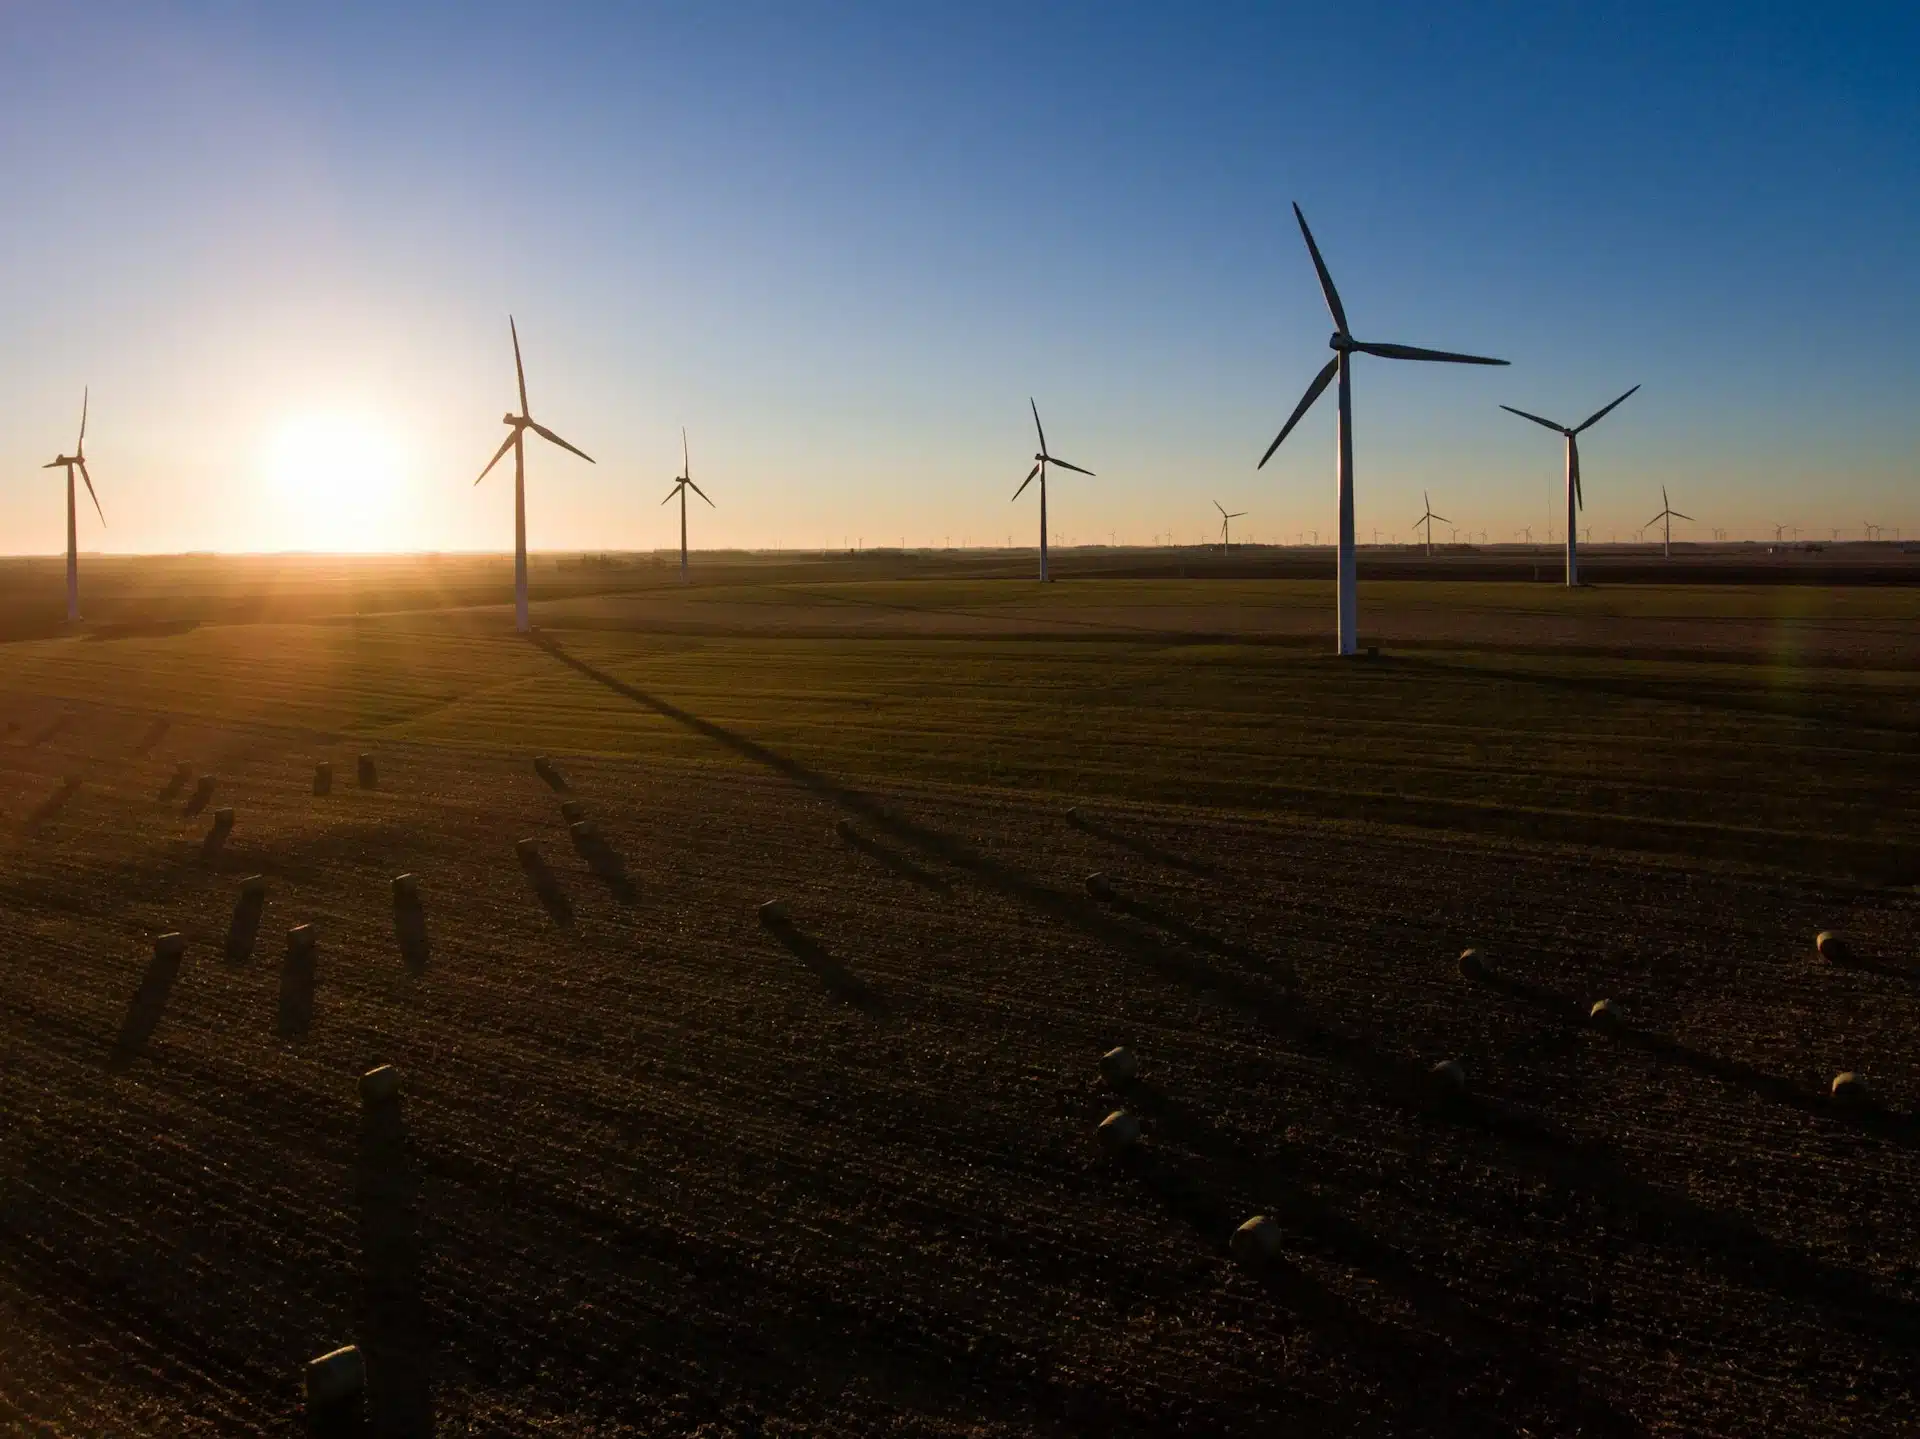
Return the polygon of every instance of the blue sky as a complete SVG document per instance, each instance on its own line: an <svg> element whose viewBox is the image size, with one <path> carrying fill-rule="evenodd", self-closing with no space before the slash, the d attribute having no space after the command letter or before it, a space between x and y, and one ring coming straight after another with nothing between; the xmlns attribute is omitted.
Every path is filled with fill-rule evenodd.
<svg viewBox="0 0 1920 1439"><path fill-rule="evenodd" d="M530 463L530 531L535 547L655 547L676 537L664 495L688 425L696 477L722 507L694 518L696 546L1033 541L1032 496L1008 503L1034 447L1025 402L1036 395L1056 451L1100 473L1053 487L1054 530L1069 540L1198 538L1216 499L1249 513L1236 532L1268 540L1332 526L1332 407L1326 401L1260 474L1252 466L1323 359L1329 324L1287 205L1303 204L1361 337L1472 350L1512 359L1507 371L1360 361L1355 370L1359 528L1406 536L1422 502L1497 538L1554 516L1559 443L1496 404L1577 420L1637 381L1646 387L1588 437L1582 459L1595 539L1643 524L1665 483L1700 535L1883 523L1919 537L1920 12L1910 5L631 6L39 4L0 5L0 50L14 59L0 103L0 382L9 401L0 435L0 550L49 553L64 544L57 476L34 468L71 442L81 386L94 387L89 451L111 528L82 523L82 546L114 550L507 547L511 483L471 487L513 394L506 313L519 317L535 415L595 455L597 467L537 449Z"/></svg>

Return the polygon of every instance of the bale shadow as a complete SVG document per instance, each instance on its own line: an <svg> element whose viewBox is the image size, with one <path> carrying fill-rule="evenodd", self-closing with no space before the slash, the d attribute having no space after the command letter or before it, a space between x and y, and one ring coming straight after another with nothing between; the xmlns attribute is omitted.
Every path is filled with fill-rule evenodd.
<svg viewBox="0 0 1920 1439"><path fill-rule="evenodd" d="M63 780L54 792L31 810L25 820L24 829L29 833L37 832L46 822L57 816L78 790L82 782L76 777L69 776Z"/></svg>
<svg viewBox="0 0 1920 1439"><path fill-rule="evenodd" d="M418 1212L419 1180L409 1154L409 1141L400 1100L397 1096L363 1106L355 1176L362 1246L363 1316L359 1343L367 1361L368 1384L365 1427L368 1434L404 1439L421 1439L434 1433L435 1419L430 1380L432 1348L422 1290L423 1259Z"/></svg>
<svg viewBox="0 0 1920 1439"><path fill-rule="evenodd" d="M1160 847L1147 840L1126 833L1074 809L1067 814L1069 824L1089 835L1129 851L1159 865L1198 875L1210 875L1217 872L1214 866L1190 859Z"/></svg>
<svg viewBox="0 0 1920 1439"><path fill-rule="evenodd" d="M171 720L163 717L154 721L144 735L134 746L131 751L133 757L143 759L149 757L152 751L171 729Z"/></svg>
<svg viewBox="0 0 1920 1439"><path fill-rule="evenodd" d="M541 853L531 840L522 840L516 846L518 859L542 907L556 926L566 928L573 924L574 911L570 900L561 887L557 877Z"/></svg>
<svg viewBox="0 0 1920 1439"><path fill-rule="evenodd" d="M210 865L216 863L234 826L234 812L226 807L216 811L213 823L203 840L201 852L202 862Z"/></svg>
<svg viewBox="0 0 1920 1439"><path fill-rule="evenodd" d="M182 962L183 948L177 945L163 947L158 946L131 1001L114 1045L110 1064L113 1069L123 1069L143 1052L162 1017Z"/></svg>
<svg viewBox="0 0 1920 1439"><path fill-rule="evenodd" d="M184 806L183 813L188 817L196 816L205 810L215 791L216 781L212 775L202 775Z"/></svg>
<svg viewBox="0 0 1920 1439"><path fill-rule="evenodd" d="M581 820L569 825L569 835L577 854L587 863L591 872L606 885L616 902L630 906L637 900L637 888L628 873L623 859L591 821Z"/></svg>
<svg viewBox="0 0 1920 1439"><path fill-rule="evenodd" d="M309 1032L313 1021L317 975L317 942L311 938L301 941L290 933L287 952L281 974L277 1022L278 1033L284 1037L303 1037Z"/></svg>
<svg viewBox="0 0 1920 1439"><path fill-rule="evenodd" d="M409 974L417 977L425 971L428 963L430 947L424 904L417 891L396 888L393 901L396 938L404 966Z"/></svg>
<svg viewBox="0 0 1920 1439"><path fill-rule="evenodd" d="M69 711L58 716L29 740L29 746L36 748L43 746L61 735L70 728L74 720L74 715Z"/></svg>
<svg viewBox="0 0 1920 1439"><path fill-rule="evenodd" d="M860 833L849 821L842 819L835 824L835 833L852 848L873 859L890 872L943 896L952 894L952 886L947 880L922 867L909 858Z"/></svg>
<svg viewBox="0 0 1920 1439"><path fill-rule="evenodd" d="M788 919L769 919L762 922L779 943L806 966L834 997L873 1017L883 1017L889 1012L883 997L871 985L853 974L820 943L802 932Z"/></svg>
<svg viewBox="0 0 1920 1439"><path fill-rule="evenodd" d="M244 886L236 902L225 947L225 959L229 965L245 964L251 957L263 915L266 895L264 886L254 887Z"/></svg>
<svg viewBox="0 0 1920 1439"><path fill-rule="evenodd" d="M191 775L191 766L183 762L177 766L174 772L157 796L159 803L170 803L177 798Z"/></svg>
<svg viewBox="0 0 1920 1439"><path fill-rule="evenodd" d="M556 793L563 794L569 792L570 787L566 778L547 756L539 756L534 759L534 772Z"/></svg>

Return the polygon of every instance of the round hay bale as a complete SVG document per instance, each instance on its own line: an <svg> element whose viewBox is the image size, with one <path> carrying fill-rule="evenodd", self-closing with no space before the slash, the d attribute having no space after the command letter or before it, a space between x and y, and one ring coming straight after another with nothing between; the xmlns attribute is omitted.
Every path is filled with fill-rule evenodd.
<svg viewBox="0 0 1920 1439"><path fill-rule="evenodd" d="M1837 1074L1831 1085L1831 1094L1835 1100L1851 1104L1864 1104L1870 1100L1870 1091L1865 1075L1856 1072L1848 1071Z"/></svg>
<svg viewBox="0 0 1920 1439"><path fill-rule="evenodd" d="M1589 1014L1590 1022L1598 1026L1607 1026L1619 1022L1619 1012L1610 999L1603 998L1592 1005Z"/></svg>
<svg viewBox="0 0 1920 1439"><path fill-rule="evenodd" d="M1463 1065L1458 1060L1448 1059L1435 1064L1429 1072L1430 1079L1436 1089L1446 1096L1465 1095L1468 1085L1467 1075Z"/></svg>
<svg viewBox="0 0 1920 1439"><path fill-rule="evenodd" d="M1084 887L1090 896L1101 899L1112 898L1113 888L1105 872L1096 872L1085 876Z"/></svg>
<svg viewBox="0 0 1920 1439"><path fill-rule="evenodd" d="M561 809L563 820L570 825L586 818L584 806L580 801L570 799L562 802Z"/></svg>
<svg viewBox="0 0 1920 1439"><path fill-rule="evenodd" d="M393 896L396 902L417 902L419 896L417 875L406 873L396 876L392 881Z"/></svg>
<svg viewBox="0 0 1920 1439"><path fill-rule="evenodd" d="M317 933L312 923L304 923L290 928L287 937L289 951L303 951L313 948L317 942Z"/></svg>
<svg viewBox="0 0 1920 1439"><path fill-rule="evenodd" d="M259 874L254 874L243 878L240 885L243 895L250 896L264 896L268 888L266 876Z"/></svg>
<svg viewBox="0 0 1920 1439"><path fill-rule="evenodd" d="M1849 948L1844 940L1838 933L1831 931L1821 931L1816 937L1816 953L1829 964L1838 965L1846 963L1850 955Z"/></svg>
<svg viewBox="0 0 1920 1439"><path fill-rule="evenodd" d="M346 1346L309 1361L306 1371L306 1394L309 1408L330 1410L358 1402L365 1388L365 1365L359 1350L354 1346Z"/></svg>
<svg viewBox="0 0 1920 1439"><path fill-rule="evenodd" d="M1076 807L1069 807L1066 812L1066 818L1072 822L1076 822L1080 820L1081 816L1080 810Z"/></svg>
<svg viewBox="0 0 1920 1439"><path fill-rule="evenodd" d="M1098 1125L1097 1136L1104 1147L1113 1152L1125 1151L1137 1145L1142 1137L1142 1127L1137 1117L1123 1110L1115 1110Z"/></svg>
<svg viewBox="0 0 1920 1439"><path fill-rule="evenodd" d="M360 1099L367 1105L387 1102L397 1097L401 1088L401 1075L399 1070L391 1065L381 1065L363 1074L358 1085Z"/></svg>
<svg viewBox="0 0 1920 1439"><path fill-rule="evenodd" d="M541 858L536 839L531 838L523 838L515 843L516 854L523 864L538 864Z"/></svg>
<svg viewBox="0 0 1920 1439"><path fill-rule="evenodd" d="M758 906L758 916L763 924L786 924L790 918L788 908L783 900L776 898L765 901Z"/></svg>
<svg viewBox="0 0 1920 1439"><path fill-rule="evenodd" d="M1478 980L1485 977L1487 970L1486 963L1477 949L1469 948L1462 952L1458 961L1459 971L1463 978L1470 980Z"/></svg>
<svg viewBox="0 0 1920 1439"><path fill-rule="evenodd" d="M177 932L168 932L157 936L154 942L155 957L161 959L169 959L178 958L184 952L185 944L184 936Z"/></svg>
<svg viewBox="0 0 1920 1439"><path fill-rule="evenodd" d="M569 824L569 833L572 841L577 845L594 843L597 839L597 830L593 822L587 819L580 819Z"/></svg>
<svg viewBox="0 0 1920 1439"><path fill-rule="evenodd" d="M1136 1078L1139 1072L1139 1065L1136 1057L1126 1047L1115 1047L1100 1057L1099 1066L1103 1078L1109 1085L1122 1085Z"/></svg>
<svg viewBox="0 0 1920 1439"><path fill-rule="evenodd" d="M1277 1222L1265 1215L1255 1215L1238 1227L1230 1239L1230 1250L1234 1257L1242 1263L1250 1266L1266 1262L1278 1255L1281 1245L1281 1230Z"/></svg>
<svg viewBox="0 0 1920 1439"><path fill-rule="evenodd" d="M850 841L856 837L856 831L850 821L843 817L835 821L834 830L837 836L843 840Z"/></svg>

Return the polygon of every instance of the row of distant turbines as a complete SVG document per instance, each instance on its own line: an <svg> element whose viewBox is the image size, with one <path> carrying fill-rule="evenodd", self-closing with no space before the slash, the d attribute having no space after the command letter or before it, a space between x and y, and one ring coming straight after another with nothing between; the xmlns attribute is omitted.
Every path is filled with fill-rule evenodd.
<svg viewBox="0 0 1920 1439"><path fill-rule="evenodd" d="M1261 470L1326 389L1337 380L1337 652L1347 656L1357 651L1357 572L1355 531L1351 358L1358 353L1389 359L1500 366L1510 363L1502 359L1354 339L1337 289L1298 204L1292 206L1335 326L1328 345L1335 353L1317 375L1255 468ZM520 410L502 416L510 432L474 482L477 486L511 450L515 475L515 601L517 629L529 630L525 489L525 437L527 430L592 464L590 455L531 417L516 323L510 318ZM1579 584L1577 513L1583 506L1578 438L1638 390L1637 384L1577 425L1569 426L1505 404L1499 407L1562 435L1565 441L1565 583ZM80 436L72 455L59 455L44 468L65 468L67 484L67 590L69 622L79 619L74 474L77 468L105 524L83 454L89 394L84 394ZM1015 502L1037 479L1039 506L1039 579L1050 580L1047 483L1049 465L1093 478L1094 472L1051 454L1035 401L1029 398L1039 443L1031 468L1013 495ZM680 499L681 580L688 578L687 493L690 489L711 507L714 502L691 478L686 433L683 428L683 464L662 504ZM1663 548L1670 554L1671 520L1692 518L1672 509L1663 486L1663 509L1648 524L1663 524ZM1425 527L1427 550L1432 553L1432 523L1453 523L1432 510L1430 499L1423 493L1424 511L1414 527ZM1247 512L1228 512L1217 500L1223 549L1231 543L1230 523Z"/></svg>

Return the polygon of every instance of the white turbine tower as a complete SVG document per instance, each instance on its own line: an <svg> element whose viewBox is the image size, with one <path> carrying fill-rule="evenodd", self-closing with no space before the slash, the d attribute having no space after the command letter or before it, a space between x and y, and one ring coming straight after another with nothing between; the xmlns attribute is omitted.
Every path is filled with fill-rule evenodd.
<svg viewBox="0 0 1920 1439"><path fill-rule="evenodd" d="M88 472L84 455L84 440L90 396L90 387L83 389L83 413L74 453L70 455L61 454L42 468L64 468L66 481L66 548L67 621L75 624L80 618L78 598L76 500L73 471L77 467L104 526L104 516Z"/></svg>
<svg viewBox="0 0 1920 1439"><path fill-rule="evenodd" d="M1663 510L1647 523L1664 522L1663 539L1663 558L1670 558L1671 518L1677 518L1692 521L1693 517L1672 510L1668 498L1666 488L1662 486Z"/></svg>
<svg viewBox="0 0 1920 1439"><path fill-rule="evenodd" d="M1629 390L1595 413L1579 425L1569 428L1543 417L1502 404L1500 408L1562 434L1565 438L1567 534L1565 583L1570 587L1579 584L1576 531L1576 510L1585 507L1581 490L1577 435L1592 426L1641 387L1637 384Z"/></svg>
<svg viewBox="0 0 1920 1439"><path fill-rule="evenodd" d="M683 426L683 474L674 480L673 486L662 502L663 506L678 494L680 501L680 530L681 552L680 579L683 584L689 581L687 528L686 513L687 509L686 492L689 487L713 508L715 504L690 478L686 432Z"/></svg>
<svg viewBox="0 0 1920 1439"><path fill-rule="evenodd" d="M1223 556L1230 552L1230 519L1244 517L1247 512L1226 512L1216 499L1215 504L1222 517L1221 535Z"/></svg>
<svg viewBox="0 0 1920 1439"><path fill-rule="evenodd" d="M1432 512L1429 495L1423 490L1423 503L1425 507L1423 515L1414 522L1416 528L1423 524L1426 526L1426 551L1428 557L1432 557L1433 550L1432 533L1432 523L1436 520L1450 525L1454 523L1447 517Z"/></svg>
<svg viewBox="0 0 1920 1439"><path fill-rule="evenodd" d="M1261 468L1337 375L1338 379L1337 475L1338 551L1337 652L1349 656L1357 651L1357 562L1354 531L1352 416L1350 358L1353 353L1365 353L1384 358L1504 366L1504 360L1383 343L1358 341L1352 338L1341 301L1298 204L1292 206L1314 264L1335 328L1329 343L1335 354L1314 380L1256 468Z"/></svg>
<svg viewBox="0 0 1920 1439"><path fill-rule="evenodd" d="M1050 464L1092 477L1093 472L1052 456L1048 450L1036 403L1029 397L1039 439L1039 451L1034 455L1035 464L1012 498L1015 502L1037 475L1039 480L1040 526L1039 577L1042 582L1049 582L1046 477L1046 467Z"/></svg>
<svg viewBox="0 0 1920 1439"><path fill-rule="evenodd" d="M502 422L510 427L510 433L475 482L476 487L511 448L515 459L515 582L517 631L524 633L529 631L527 578L524 449L524 432L529 428L552 443L592 463L591 457L544 426L531 420L516 325L510 315L510 331L512 335L521 412L504 414Z"/></svg>

